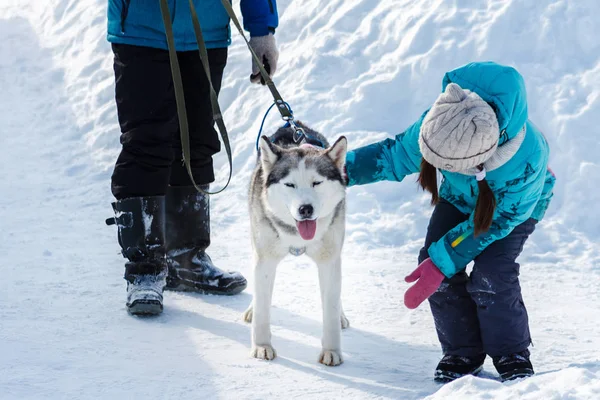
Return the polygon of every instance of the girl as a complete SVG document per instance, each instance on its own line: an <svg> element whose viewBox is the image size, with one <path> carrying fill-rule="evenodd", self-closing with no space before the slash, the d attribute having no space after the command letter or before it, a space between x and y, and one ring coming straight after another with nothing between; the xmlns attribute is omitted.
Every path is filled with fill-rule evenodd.
<svg viewBox="0 0 600 400"><path fill-rule="evenodd" d="M491 357L503 381L534 374L528 350L531 341L526 310L518 281L519 265L516 261L526 241L542 218L549 204L555 179L547 167L549 151L545 138L528 119L525 86L522 76L513 68L488 62L469 64L447 73L443 80L443 92L428 111L401 135L347 153L348 186L366 184L383 180L402 181L408 174L419 173L418 183L431 194L434 210L428 228L424 246L420 252L418 268L405 278L407 282L416 282L405 294L405 306L415 308L428 298L444 356L436 368L434 379L439 382L448 382L465 375L479 373L487 354ZM464 268L474 260L473 272L468 277ZM441 172L443 179L438 192L437 171Z"/></svg>

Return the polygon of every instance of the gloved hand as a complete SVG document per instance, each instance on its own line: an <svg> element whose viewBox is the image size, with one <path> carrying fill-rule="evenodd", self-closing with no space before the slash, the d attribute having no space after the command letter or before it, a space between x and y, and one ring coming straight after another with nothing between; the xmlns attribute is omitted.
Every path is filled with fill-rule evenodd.
<svg viewBox="0 0 600 400"><path fill-rule="evenodd" d="M259 59L261 59L266 70L270 77L274 75L277 69L277 63L279 55L279 52L276 45L274 34L270 33L268 35L264 36L251 37L249 42ZM253 58L252 63L252 73L249 80L253 83L262 83L264 86L265 82L260 75L259 69Z"/></svg>
<svg viewBox="0 0 600 400"><path fill-rule="evenodd" d="M405 281L409 283L418 281L406 291L404 297L405 306L410 309L416 309L421 303L427 299L438 289L445 277L441 271L437 267L430 258L427 258L411 274L405 277Z"/></svg>

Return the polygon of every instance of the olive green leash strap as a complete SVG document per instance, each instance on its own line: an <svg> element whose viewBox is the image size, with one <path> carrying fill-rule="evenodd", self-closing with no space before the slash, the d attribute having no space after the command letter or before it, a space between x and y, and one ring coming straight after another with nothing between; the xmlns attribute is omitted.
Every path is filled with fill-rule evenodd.
<svg viewBox="0 0 600 400"><path fill-rule="evenodd" d="M295 142L299 143L305 136L305 133L302 127L296 125L292 112L280 94L270 76L263 65L263 61L259 58L250 44L236 15L229 0L221 0L222 3L226 11L244 40L250 52L255 63L258 67L265 84L269 89L279 112L283 120L289 123L294 132L293 138Z"/></svg>
<svg viewBox="0 0 600 400"><path fill-rule="evenodd" d="M221 0L223 6L245 42L250 52L255 63L258 67L265 84L269 89L280 113L283 119L287 121L289 120L293 120L293 115L285 104L285 102L276 87L263 65L263 61L259 58L250 44L238 19L229 0Z"/></svg>
<svg viewBox="0 0 600 400"><path fill-rule="evenodd" d="M209 65L205 43L203 39L198 19L192 0L189 0L190 7L202 63L210 86L210 96L213 118L217 125L227 154L229 165L229 174L227 182L223 188L215 192L207 192L197 185L193 177L191 166L189 130L181 73L177 56L170 13L167 0L160 0L160 4L168 47L172 75L178 115L183 159L190 179L195 188L200 192L207 194L218 194L225 190L231 181L233 168L232 155L229 139L219 106L217 96L212 84Z"/></svg>
<svg viewBox="0 0 600 400"><path fill-rule="evenodd" d="M161 12L165 29L177 106L182 148L183 160L191 180L197 190L206 194L218 194L225 190L231 182L233 169L232 154L229 139L219 106L217 95L212 84L206 46L203 37L199 19L192 0L189 0L191 15L201 60L210 85L210 95L213 118L217 125L228 157L229 165L229 174L227 182L223 188L215 192L206 192L195 183L191 169L190 156L189 129L181 74L175 46L172 24L167 0L160 0ZM304 135L303 129L295 124L293 115L277 89L269 74L263 66L263 62L257 55L250 44L234 11L229 0L221 0L226 11L244 40L255 62L266 85L269 89L282 119L290 123L295 132L293 140L300 141Z"/></svg>

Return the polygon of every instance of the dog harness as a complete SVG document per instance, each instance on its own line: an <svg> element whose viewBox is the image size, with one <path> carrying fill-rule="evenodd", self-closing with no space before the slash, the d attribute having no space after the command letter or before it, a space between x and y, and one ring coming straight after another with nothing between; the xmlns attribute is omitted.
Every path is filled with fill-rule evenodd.
<svg viewBox="0 0 600 400"><path fill-rule="evenodd" d="M302 127L296 125L293 115L293 111L291 107L287 102L283 102L278 108L286 108L289 112L290 117L282 117L286 122L283 126L283 128L292 128L294 132L293 139L295 143L307 143L312 145L316 147L325 148L325 146L322 141L317 138L307 134ZM255 145L257 152L259 151L259 143L262 133L265 121L269 113L274 106L276 106L276 103L273 103L267 110L264 116L260 126Z"/></svg>

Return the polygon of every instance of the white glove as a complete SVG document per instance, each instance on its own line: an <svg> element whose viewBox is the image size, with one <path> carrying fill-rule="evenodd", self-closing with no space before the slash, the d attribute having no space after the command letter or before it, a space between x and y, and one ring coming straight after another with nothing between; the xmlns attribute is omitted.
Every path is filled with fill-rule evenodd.
<svg viewBox="0 0 600 400"><path fill-rule="evenodd" d="M268 35L264 36L251 37L249 42L259 59L261 59L266 70L271 78L276 72L279 53L276 44L274 34L270 33ZM260 83L265 84L264 79L261 77L259 69L253 58L252 65L252 73L249 80L253 83Z"/></svg>

